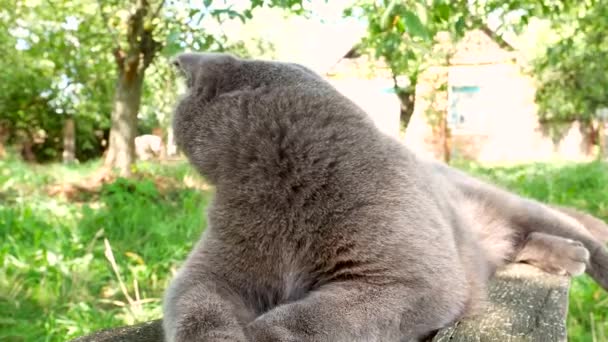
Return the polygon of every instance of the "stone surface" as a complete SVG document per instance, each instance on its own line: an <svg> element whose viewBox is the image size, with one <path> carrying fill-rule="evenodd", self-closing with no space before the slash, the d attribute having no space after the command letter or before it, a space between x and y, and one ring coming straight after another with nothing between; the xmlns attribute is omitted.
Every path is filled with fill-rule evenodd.
<svg viewBox="0 0 608 342"><path fill-rule="evenodd" d="M164 342L161 320L156 320L136 325L117 328L104 330L93 334L72 340L72 342Z"/></svg>
<svg viewBox="0 0 608 342"><path fill-rule="evenodd" d="M541 341L554 342L567 340L566 329L566 317L568 309L568 300L569 278L545 273L534 267L523 264L513 264L498 273L497 277L490 287L490 305L479 316L463 320L441 331L432 341L437 342L446 342L519 341Z"/></svg>
<svg viewBox="0 0 608 342"><path fill-rule="evenodd" d="M521 264L513 264L499 272L490 287L490 304L479 316L463 320L439 332L432 342L508 342L541 341L554 342L567 340L565 323L568 307L569 278L545 273L532 266ZM105 330L72 341L76 342L163 342L161 321L157 320L137 325Z"/></svg>

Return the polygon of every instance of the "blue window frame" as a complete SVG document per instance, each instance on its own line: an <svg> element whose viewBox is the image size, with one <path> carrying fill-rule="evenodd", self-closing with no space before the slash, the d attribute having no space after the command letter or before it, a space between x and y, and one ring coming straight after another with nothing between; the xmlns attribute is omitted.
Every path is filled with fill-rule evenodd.
<svg viewBox="0 0 608 342"><path fill-rule="evenodd" d="M474 86L454 86L450 87L449 100L448 125L452 128L458 129L459 128L477 128L482 123L483 115L483 106L481 103L481 87L472 85Z"/></svg>

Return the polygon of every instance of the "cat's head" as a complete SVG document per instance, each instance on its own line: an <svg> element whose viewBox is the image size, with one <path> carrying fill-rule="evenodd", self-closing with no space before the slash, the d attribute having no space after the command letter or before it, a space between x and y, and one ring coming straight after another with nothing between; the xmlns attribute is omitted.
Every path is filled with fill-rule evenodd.
<svg viewBox="0 0 608 342"><path fill-rule="evenodd" d="M211 140L215 136L221 139L221 117L227 108L218 108L215 99L223 93L231 91L226 87L236 87L230 82L230 78L238 78L239 66L243 62L236 57L228 54L214 53L182 53L172 60L173 65L186 81L187 91L179 98L174 110L173 121L173 127L176 143L200 172L206 176L212 176L215 162L221 142Z"/></svg>
<svg viewBox="0 0 608 342"><path fill-rule="evenodd" d="M245 59L222 53L183 53L174 58L173 63L184 76L188 87L186 94L180 99L175 109L173 120L173 126L177 144L201 172L207 176L222 163L222 152L233 148L244 125L239 120L246 120L248 124L257 119L255 115L262 114L261 118L267 117L264 109L273 106L259 107L246 115L241 115L240 98L259 99L263 96L267 103L282 102L285 109L295 102L302 102L306 97L317 98L324 94L333 94L334 90L318 75L303 66L291 63ZM285 96L276 94L288 94L283 91L289 88L288 96L295 101L286 101Z"/></svg>
<svg viewBox="0 0 608 342"><path fill-rule="evenodd" d="M314 86L327 85L320 76L313 71L301 65L294 63L248 59L242 59L226 53L191 53L178 54L172 62L185 78L189 89L189 95L194 95L199 101L208 101L222 94L245 89L252 89L260 87L282 87L297 84L307 84Z"/></svg>
<svg viewBox="0 0 608 342"><path fill-rule="evenodd" d="M185 77L188 88L189 96L193 96L200 101L207 101L220 94L221 91L230 91L239 86L231 81L238 77L239 67L242 61L233 55L221 53L183 53L178 55L173 59L172 63L181 73Z"/></svg>
<svg viewBox="0 0 608 342"><path fill-rule="evenodd" d="M238 103L240 95L249 91L266 90L285 87L290 84L309 84L302 79L304 74L311 78L312 72L294 64L266 61L242 59L229 54L219 53L182 53L173 58L173 63L185 78L188 89L178 102L173 117L173 127L177 144L201 173L208 177L218 173L217 169L224 159L223 155L235 146L227 146L233 143L241 125L238 121L242 117Z"/></svg>

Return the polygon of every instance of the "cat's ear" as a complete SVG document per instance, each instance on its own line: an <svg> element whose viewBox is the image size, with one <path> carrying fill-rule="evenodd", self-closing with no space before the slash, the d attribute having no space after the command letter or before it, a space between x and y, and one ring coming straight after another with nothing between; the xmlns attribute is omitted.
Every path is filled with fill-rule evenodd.
<svg viewBox="0 0 608 342"><path fill-rule="evenodd" d="M189 86L193 85L196 77L200 74L213 77L214 72L219 71L218 69L223 65L236 61L236 58L232 55L220 53L181 53L174 57L171 62L186 78Z"/></svg>
<svg viewBox="0 0 608 342"><path fill-rule="evenodd" d="M226 78L230 78L233 73L234 67L238 61L237 58L231 55L222 53L183 53L176 56L172 62L182 73L186 79L188 88L201 100L210 100L219 94L222 81Z"/></svg>
<svg viewBox="0 0 608 342"><path fill-rule="evenodd" d="M195 77L201 63L202 58L201 54L195 53L182 53L173 58L171 62L176 69L185 77L188 88L190 88L194 85Z"/></svg>

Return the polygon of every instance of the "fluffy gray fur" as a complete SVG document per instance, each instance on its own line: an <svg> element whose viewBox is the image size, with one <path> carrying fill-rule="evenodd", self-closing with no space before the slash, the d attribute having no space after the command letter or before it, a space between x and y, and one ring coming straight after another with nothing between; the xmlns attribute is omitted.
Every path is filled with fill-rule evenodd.
<svg viewBox="0 0 608 342"><path fill-rule="evenodd" d="M196 169L216 186L215 198L208 210L208 228L167 290L164 302L164 329L168 341L416 341L474 311L484 301L486 284L496 268L509 261L529 262L552 272L578 274L585 269L606 288L608 284L608 254L599 239L606 239L606 225L593 217L566 209L560 211L501 190L441 164L420 159L400 143L382 134L364 112L312 71L295 64L240 59L226 54L182 54L175 60L188 79L189 90L176 107L174 126L177 142Z"/></svg>

